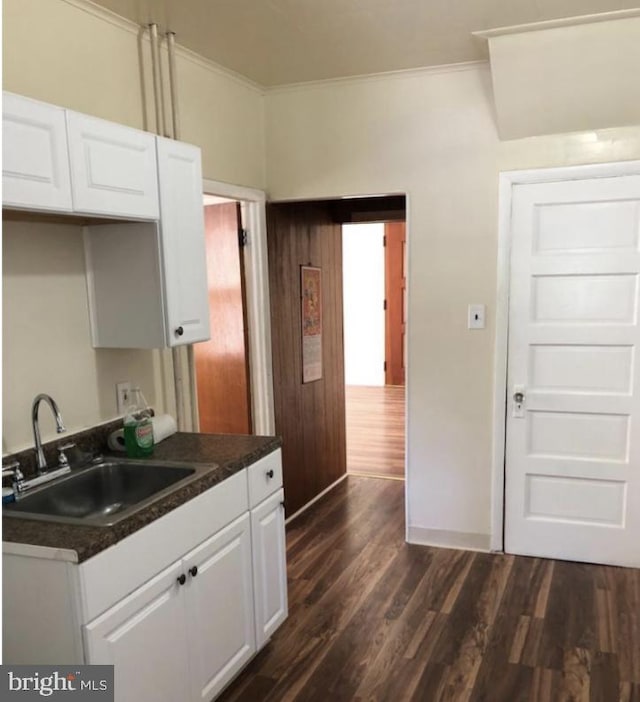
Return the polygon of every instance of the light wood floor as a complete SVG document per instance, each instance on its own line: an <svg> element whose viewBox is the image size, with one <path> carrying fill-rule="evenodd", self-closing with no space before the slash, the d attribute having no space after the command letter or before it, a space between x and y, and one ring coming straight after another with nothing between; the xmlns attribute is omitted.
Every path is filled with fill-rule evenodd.
<svg viewBox="0 0 640 702"><path fill-rule="evenodd" d="M413 546L404 543L404 486L400 482L351 476L287 527L290 616L272 640L221 698L222 702L404 702L640 702L640 571L530 558Z"/></svg>
<svg viewBox="0 0 640 702"><path fill-rule="evenodd" d="M347 467L347 472L356 475L371 475L400 479L404 478L405 444L405 388L401 386L384 386L378 387L356 386L346 386Z"/></svg>

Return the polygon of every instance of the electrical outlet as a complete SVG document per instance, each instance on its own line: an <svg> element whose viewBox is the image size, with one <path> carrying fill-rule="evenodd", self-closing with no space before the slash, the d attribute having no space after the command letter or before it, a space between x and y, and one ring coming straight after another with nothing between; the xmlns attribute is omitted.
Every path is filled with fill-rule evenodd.
<svg viewBox="0 0 640 702"><path fill-rule="evenodd" d="M116 384L117 413L120 415L124 414L124 410L128 403L132 387L131 382L121 382Z"/></svg>

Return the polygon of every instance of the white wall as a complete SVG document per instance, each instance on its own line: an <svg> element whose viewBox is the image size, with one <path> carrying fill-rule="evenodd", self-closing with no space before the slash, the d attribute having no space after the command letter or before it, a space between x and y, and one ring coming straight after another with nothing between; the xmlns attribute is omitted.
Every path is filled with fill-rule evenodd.
<svg viewBox="0 0 640 702"><path fill-rule="evenodd" d="M128 380L141 383L148 400L161 411L173 411L170 352L93 350L89 341L83 256L79 228L53 225L7 224L4 228L5 314L3 344L3 450L8 453L31 443L29 406L36 392L50 392L61 406L68 429L81 428L116 416L114 382ZM151 97L148 41L140 38L138 27L88 3L60 0L3 0L3 89L25 95L138 128L154 127ZM263 92L259 88L179 48L177 59L178 90L183 140L196 144L202 148L204 178L260 188L265 185ZM44 436L54 428L45 417Z"/></svg>
<svg viewBox="0 0 640 702"><path fill-rule="evenodd" d="M126 380L139 384L151 405L163 404L162 385L157 376L159 372L157 352L129 350L95 349L91 347L82 234L80 226L61 224L39 224L28 222L3 222L3 452L8 454L34 444L31 429L31 402L40 391L50 394L59 404L68 431L79 430L116 416L115 382ZM40 411L42 434L45 439L55 437L55 425L49 409L43 406Z"/></svg>
<svg viewBox="0 0 640 702"><path fill-rule="evenodd" d="M411 539L483 547L489 547L491 494L492 384L495 327L498 176L500 169L638 158L640 154L640 128L617 129L499 143L496 131L489 68L485 64L443 71L420 71L377 77L321 83L271 91L267 96L267 183L273 199L297 199L405 191L408 195L408 470L408 525ZM487 328L482 332L466 330L466 310L469 302L487 303Z"/></svg>
<svg viewBox="0 0 640 702"><path fill-rule="evenodd" d="M384 223L348 224L342 226L343 256L344 345L345 353L345 385L381 386L385 384L384 362L385 358L385 316L383 306L385 294L385 260L383 243Z"/></svg>
<svg viewBox="0 0 640 702"><path fill-rule="evenodd" d="M149 42L141 37L139 27L91 4L75 0L3 0L3 89L18 93L134 127L155 129L151 87ZM205 178L260 188L264 187L264 140L263 93L260 88L223 70L191 53L178 49L176 62L182 140L201 146L203 154L203 174ZM166 59L163 65L166 79Z"/></svg>

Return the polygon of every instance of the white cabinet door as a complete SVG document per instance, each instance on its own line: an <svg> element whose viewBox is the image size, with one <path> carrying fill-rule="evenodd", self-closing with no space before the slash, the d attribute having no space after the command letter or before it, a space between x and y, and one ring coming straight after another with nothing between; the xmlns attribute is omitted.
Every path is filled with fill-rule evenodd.
<svg viewBox="0 0 640 702"><path fill-rule="evenodd" d="M165 299L167 311L167 342L169 346L192 343L210 338L208 292L206 266L206 251L204 233L204 211L203 207L201 161L200 151L197 147L163 138L157 138L160 191L161 227L165 281Z"/></svg>
<svg viewBox="0 0 640 702"><path fill-rule="evenodd" d="M256 628L256 641L258 650L262 648L288 615L286 558L286 549L284 519L284 492L280 489L251 512Z"/></svg>
<svg viewBox="0 0 640 702"><path fill-rule="evenodd" d="M119 702L139 702L143 700L158 702L171 702L188 699L189 682L186 677L189 666L185 625L185 589L177 580L184 572L181 561L172 565L85 627L85 642L88 664L115 664L115 699Z"/></svg>
<svg viewBox="0 0 640 702"><path fill-rule="evenodd" d="M157 170L154 135L103 120L72 112L67 112L67 118L74 210L81 213L98 214L124 218L157 219L159 215Z"/></svg>
<svg viewBox="0 0 640 702"><path fill-rule="evenodd" d="M67 133L64 109L27 99L20 96L4 92L3 97L3 206L13 208L69 212L72 208L71 187L67 142Z"/></svg>
<svg viewBox="0 0 640 702"><path fill-rule="evenodd" d="M244 515L201 545L185 557L184 562L188 581L185 588L187 609L187 632L190 645L190 674L193 686L192 700L211 700L242 668L255 652L255 641L251 553L250 521L249 513Z"/></svg>

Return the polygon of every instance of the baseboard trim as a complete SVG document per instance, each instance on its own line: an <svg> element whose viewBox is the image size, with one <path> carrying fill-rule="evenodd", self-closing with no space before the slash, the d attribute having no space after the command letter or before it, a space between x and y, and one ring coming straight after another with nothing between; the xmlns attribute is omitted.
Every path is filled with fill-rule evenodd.
<svg viewBox="0 0 640 702"><path fill-rule="evenodd" d="M288 524L307 510L315 503L326 494L334 488L348 477L348 473L346 473L333 483L326 488L293 514L285 520L285 524Z"/></svg>
<svg viewBox="0 0 640 702"><path fill-rule="evenodd" d="M491 538L489 534L477 533L473 533L409 526L407 532L407 542L413 544L477 551L488 552L491 550Z"/></svg>

